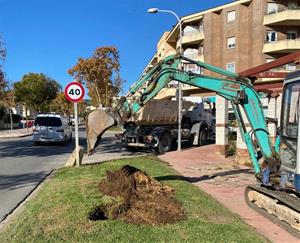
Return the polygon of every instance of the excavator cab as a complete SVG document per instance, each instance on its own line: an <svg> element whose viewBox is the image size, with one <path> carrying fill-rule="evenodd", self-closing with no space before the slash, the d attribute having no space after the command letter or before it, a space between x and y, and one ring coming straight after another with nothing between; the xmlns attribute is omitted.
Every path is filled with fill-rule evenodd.
<svg viewBox="0 0 300 243"><path fill-rule="evenodd" d="M297 71L288 75L284 83L284 89L283 96L281 113L280 134L280 146L279 150L280 152L282 177L281 179L283 184L293 182L297 192L300 192L300 143L299 145L300 129L299 117L300 109L300 71Z"/></svg>

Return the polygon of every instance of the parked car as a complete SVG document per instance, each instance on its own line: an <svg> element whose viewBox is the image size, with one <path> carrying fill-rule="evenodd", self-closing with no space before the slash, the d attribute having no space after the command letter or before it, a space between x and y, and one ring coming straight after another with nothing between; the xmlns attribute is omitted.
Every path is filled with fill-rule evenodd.
<svg viewBox="0 0 300 243"><path fill-rule="evenodd" d="M28 120L23 119L19 121L21 122L18 123L18 127L21 128L27 128L27 127L29 128L33 126L34 124L34 120L32 120L28 119Z"/></svg>
<svg viewBox="0 0 300 243"><path fill-rule="evenodd" d="M41 114L36 117L36 118L34 122L33 131L33 140L35 144L39 144L42 142L58 142L66 144L66 143L71 141L72 139L72 128L71 128L69 120L65 117L60 115L54 114Z"/></svg>

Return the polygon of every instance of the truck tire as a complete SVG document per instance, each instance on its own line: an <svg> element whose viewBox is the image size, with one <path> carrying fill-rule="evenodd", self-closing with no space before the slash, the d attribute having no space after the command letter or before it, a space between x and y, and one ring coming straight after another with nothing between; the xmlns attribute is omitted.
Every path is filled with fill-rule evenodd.
<svg viewBox="0 0 300 243"><path fill-rule="evenodd" d="M208 135L206 130L205 129L201 129L199 133L198 142L198 146L202 146L207 144Z"/></svg>
<svg viewBox="0 0 300 243"><path fill-rule="evenodd" d="M169 132L165 132L160 139L159 143L157 147L158 153L161 154L165 153L171 150L172 146L172 137L170 133Z"/></svg>

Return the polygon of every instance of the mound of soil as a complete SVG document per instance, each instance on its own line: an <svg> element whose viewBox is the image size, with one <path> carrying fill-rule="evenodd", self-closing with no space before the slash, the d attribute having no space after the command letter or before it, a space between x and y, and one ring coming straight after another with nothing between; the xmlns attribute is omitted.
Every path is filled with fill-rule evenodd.
<svg viewBox="0 0 300 243"><path fill-rule="evenodd" d="M99 187L102 193L117 199L112 203L96 207L89 215L90 220L109 219L123 218L127 223L157 225L177 222L185 218L184 210L183 210L182 205L173 198L174 190L168 186L163 185L143 172L132 166L127 165L118 171L106 171L106 179L100 182Z"/></svg>

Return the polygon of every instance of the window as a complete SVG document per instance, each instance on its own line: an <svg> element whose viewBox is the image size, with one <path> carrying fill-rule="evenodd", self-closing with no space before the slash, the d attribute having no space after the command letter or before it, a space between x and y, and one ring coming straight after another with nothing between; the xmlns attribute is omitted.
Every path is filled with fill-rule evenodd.
<svg viewBox="0 0 300 243"><path fill-rule="evenodd" d="M297 70L296 64L294 63L290 63L285 65L286 69L286 71L293 72Z"/></svg>
<svg viewBox="0 0 300 243"><path fill-rule="evenodd" d="M234 22L236 18L235 13L235 11L229 11L231 12L227 12L227 21L228 23L233 22Z"/></svg>
<svg viewBox="0 0 300 243"><path fill-rule="evenodd" d="M297 39L297 32L295 31L288 31L287 34L287 39L289 40L293 40Z"/></svg>
<svg viewBox="0 0 300 243"><path fill-rule="evenodd" d="M58 126L56 127L62 126L62 122L60 118L54 117L37 117L35 121L35 126Z"/></svg>
<svg viewBox="0 0 300 243"><path fill-rule="evenodd" d="M187 72L191 72L197 74L202 74L202 72L201 67L200 67L195 64L185 64L184 66L184 70Z"/></svg>
<svg viewBox="0 0 300 243"><path fill-rule="evenodd" d="M275 31L267 31L266 40L268 42L278 41L277 40L277 32Z"/></svg>
<svg viewBox="0 0 300 243"><path fill-rule="evenodd" d="M235 63L233 62L229 63L227 63L226 66L226 70L230 71L231 72L235 73Z"/></svg>
<svg viewBox="0 0 300 243"><path fill-rule="evenodd" d="M278 10L278 5L275 3L269 2L267 5L267 14L276 13Z"/></svg>
<svg viewBox="0 0 300 243"><path fill-rule="evenodd" d="M235 37L231 37L227 38L227 48L230 49L235 48L236 43L235 42Z"/></svg>
<svg viewBox="0 0 300 243"><path fill-rule="evenodd" d="M283 111L284 113L282 124L283 137L284 136L291 137L296 139L298 135L299 112L300 88L300 84L296 82L294 82L286 85L286 89L283 97L284 109Z"/></svg>
<svg viewBox="0 0 300 243"><path fill-rule="evenodd" d="M184 52L184 56L185 56L191 59L197 59L198 57L199 50L194 48L187 48Z"/></svg>

